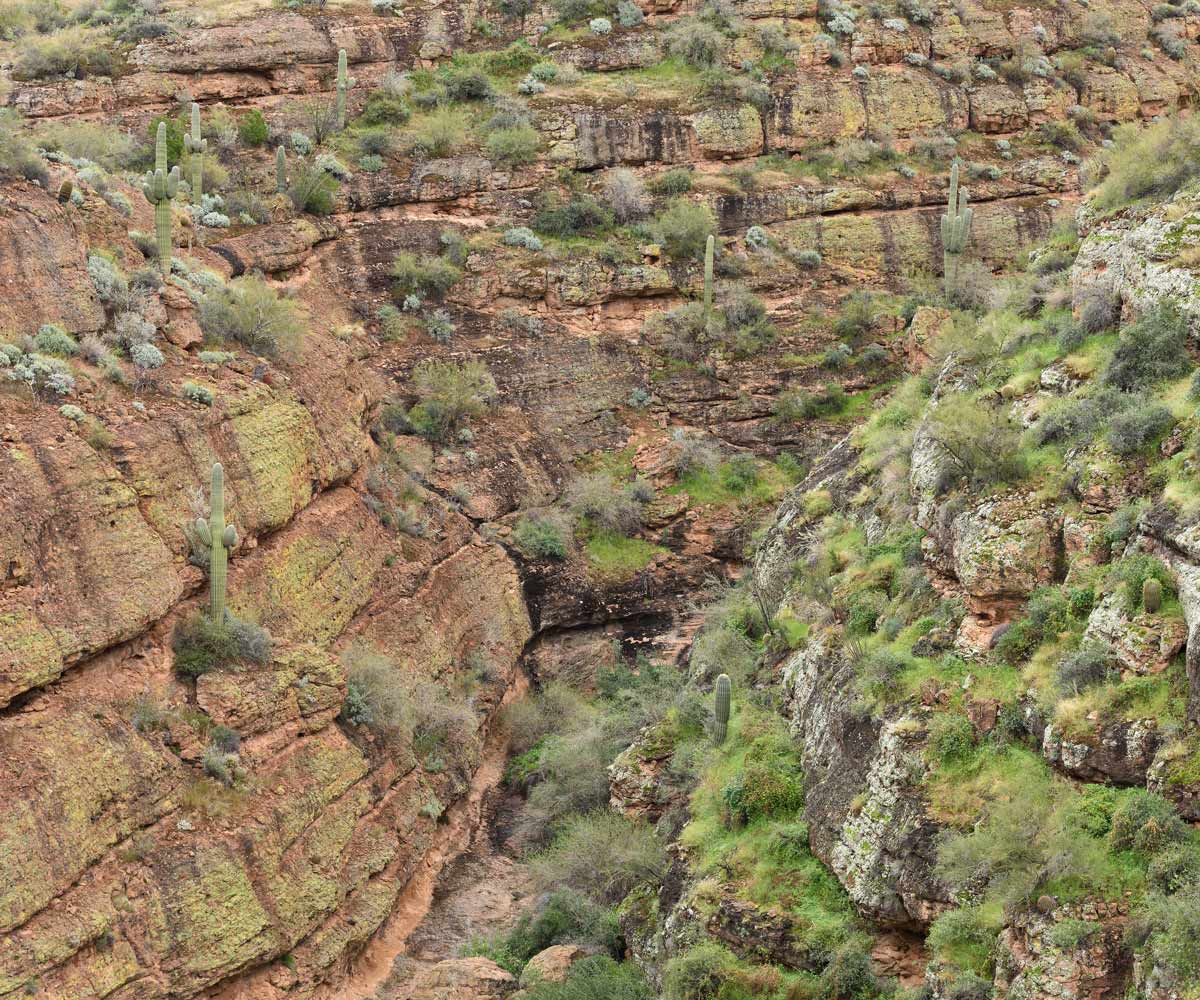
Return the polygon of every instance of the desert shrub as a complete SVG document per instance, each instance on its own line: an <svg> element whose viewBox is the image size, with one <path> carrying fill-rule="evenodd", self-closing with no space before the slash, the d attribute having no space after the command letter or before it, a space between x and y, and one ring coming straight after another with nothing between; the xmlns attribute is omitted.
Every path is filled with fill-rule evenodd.
<svg viewBox="0 0 1200 1000"><path fill-rule="evenodd" d="M176 628L172 641L175 671L182 677L195 678L212 670L247 662L262 664L270 660L272 646L269 634L256 624L227 617L226 622L218 623L202 612L184 621Z"/></svg>
<svg viewBox="0 0 1200 1000"><path fill-rule="evenodd" d="M237 131L239 139L245 146L256 147L264 145L269 137L269 129L265 118L260 110L254 109L239 117L237 124Z"/></svg>
<svg viewBox="0 0 1200 1000"><path fill-rule="evenodd" d="M785 758L768 755L766 759L748 759L744 769L736 774L722 791L723 812L728 826L736 828L764 818L792 818L802 809L804 799L803 780L797 769Z"/></svg>
<svg viewBox="0 0 1200 1000"><path fill-rule="evenodd" d="M551 518L534 514L521 517L513 531L513 540L521 550L537 558L548 558L560 560L566 558L568 541L563 526Z"/></svg>
<svg viewBox="0 0 1200 1000"><path fill-rule="evenodd" d="M393 297L399 300L411 295L439 298L462 279L462 270L448 259L440 256L419 256L407 250L396 254L391 271Z"/></svg>
<svg viewBox="0 0 1200 1000"><path fill-rule="evenodd" d="M78 353L79 346L75 339L60 326L53 324L43 324L38 330L33 339L34 345L39 352L62 357L70 357Z"/></svg>
<svg viewBox="0 0 1200 1000"><path fill-rule="evenodd" d="M524 913L505 940L507 949L523 961L556 944L571 943L598 948L616 959L623 953L623 942L615 916L612 911L591 901L587 897L565 890L555 890L542 900L534 911Z"/></svg>
<svg viewBox="0 0 1200 1000"><path fill-rule="evenodd" d="M1059 588L1045 587L1034 592L1027 603L1022 618L1013 623L995 644L995 651L1002 660L1011 663L1017 663L1031 655L1043 641L1070 628L1073 620L1072 608L1065 594Z"/></svg>
<svg viewBox="0 0 1200 1000"><path fill-rule="evenodd" d="M532 859L531 868L535 883L544 888L567 887L600 902L617 903L639 885L658 886L665 875L668 865L665 850L651 827L612 812L603 811L569 818L548 849Z"/></svg>
<svg viewBox="0 0 1200 1000"><path fill-rule="evenodd" d="M936 716L930 726L928 751L932 759L945 763L964 759L976 748L976 731L968 718L952 713L941 713Z"/></svg>
<svg viewBox="0 0 1200 1000"><path fill-rule="evenodd" d="M1188 325L1185 315L1173 303L1164 303L1143 315L1134 323L1123 330L1120 340L1102 373L1102 383L1128 391L1146 388L1161 380L1180 377L1191 370L1192 364L1186 352Z"/></svg>
<svg viewBox="0 0 1200 1000"><path fill-rule="evenodd" d="M1193 886L1189 889L1170 896L1153 895L1144 904L1130 933L1134 944L1146 946L1149 961L1155 966L1167 969L1183 983L1194 983L1200 980L1200 950L1195 945L1200 936L1200 886Z"/></svg>
<svg viewBox="0 0 1200 1000"><path fill-rule="evenodd" d="M187 400L207 406L211 406L214 400L214 394L211 388L191 381L186 381L181 388L181 395Z"/></svg>
<svg viewBox="0 0 1200 1000"><path fill-rule="evenodd" d="M620 484L608 473L596 472L578 476L569 483L564 493L564 501L574 515L587 521L596 529L626 535L634 534L641 526L645 501L637 483Z"/></svg>
<svg viewBox="0 0 1200 1000"><path fill-rule="evenodd" d="M49 175L44 162L19 127L20 120L15 112L0 108L0 179L21 177L28 180L47 184Z"/></svg>
<svg viewBox="0 0 1200 1000"><path fill-rule="evenodd" d="M486 365L480 361L467 361L461 365L427 358L414 368L411 378L411 387L419 402L408 413L408 421L418 433L437 441L445 441L465 421L482 416L489 408L496 395L496 385Z"/></svg>
<svg viewBox="0 0 1200 1000"><path fill-rule="evenodd" d="M593 234L608 229L613 224L613 212L590 195L575 193L565 202L554 193L544 197L532 223L534 229L544 234L560 238Z"/></svg>
<svg viewBox="0 0 1200 1000"><path fill-rule="evenodd" d="M773 414L777 420L788 422L798 422L809 419L834 416L844 411L851 401L839 384L832 383L816 391L789 390L777 396L773 406Z"/></svg>
<svg viewBox="0 0 1200 1000"><path fill-rule="evenodd" d="M1165 848L1153 858L1148 868L1148 881L1155 890L1165 895L1170 895L1183 890L1200 885L1200 848L1196 844L1176 843Z"/></svg>
<svg viewBox="0 0 1200 1000"><path fill-rule="evenodd" d="M37 130L37 142L45 149L58 151L72 158L89 160L108 170L115 170L132 166L137 156L137 149L134 139L126 132L88 122L75 122L57 121L43 124Z"/></svg>
<svg viewBox="0 0 1200 1000"><path fill-rule="evenodd" d="M403 95L381 88L369 94L357 122L367 126L375 127L405 125L411 117L411 110Z"/></svg>
<svg viewBox="0 0 1200 1000"><path fill-rule="evenodd" d="M477 67L464 66L452 69L444 75L442 82L448 97L451 101L482 101L492 99L495 93L491 81L485 72Z"/></svg>
<svg viewBox="0 0 1200 1000"><path fill-rule="evenodd" d="M68 76L77 79L99 76L115 76L123 65L118 51L104 31L77 25L45 36L27 38L21 43L10 73L15 80L29 81Z"/></svg>
<svg viewBox="0 0 1200 1000"><path fill-rule="evenodd" d="M595 956L583 959L572 966L564 982L538 982L525 992L527 1000L653 1000L654 994L636 965L630 962L619 964L609 956Z"/></svg>
<svg viewBox="0 0 1200 1000"><path fill-rule="evenodd" d="M854 342L870 331L874 322L876 310L873 298L869 292L853 292L844 300L831 327L831 334L840 341Z"/></svg>
<svg viewBox="0 0 1200 1000"><path fill-rule="evenodd" d="M1033 428L1032 437L1039 444L1054 442L1068 443L1088 442L1095 438L1109 423L1113 418L1135 402L1135 398L1112 388L1100 387L1086 396L1067 398L1050 407Z"/></svg>
<svg viewBox="0 0 1200 1000"><path fill-rule="evenodd" d="M629 222L644 217L649 209L649 201L644 183L635 172L627 168L618 168L608 172L604 179L603 188L604 198L619 222Z"/></svg>
<svg viewBox="0 0 1200 1000"><path fill-rule="evenodd" d="M644 20L644 14L639 6L631 0L618 0L616 11L619 24L623 27L630 28L640 25Z"/></svg>
<svg viewBox="0 0 1200 1000"><path fill-rule="evenodd" d="M712 940L706 940L687 949L669 960L665 966L663 980L663 1000L708 1000L721 994L721 988L729 974L737 966L737 959L728 949Z"/></svg>
<svg viewBox="0 0 1200 1000"><path fill-rule="evenodd" d="M678 260L695 259L704 253L708 236L716 232L716 221L710 208L706 205L680 197L672 200L665 211L656 220L655 227L664 250L671 258Z"/></svg>
<svg viewBox="0 0 1200 1000"><path fill-rule="evenodd" d="M386 657L356 645L347 650L341 657L347 671L346 697L341 710L341 717L350 724L366 726L382 733L396 733L407 728L410 721L407 697L399 678L397 665Z"/></svg>
<svg viewBox="0 0 1200 1000"><path fill-rule="evenodd" d="M686 168L672 168L653 178L648 185L649 190L656 194L672 196L677 196L691 191L693 186L693 172Z"/></svg>
<svg viewBox="0 0 1200 1000"><path fill-rule="evenodd" d="M899 678L911 663L905 657L885 647L881 647L865 655L855 666L859 688L868 696L886 702L894 698L899 690Z"/></svg>
<svg viewBox="0 0 1200 1000"><path fill-rule="evenodd" d="M309 162L300 162L289 169L288 196L296 210L315 215L328 215L334 210L334 199L339 186L336 178L326 171Z"/></svg>
<svg viewBox="0 0 1200 1000"><path fill-rule="evenodd" d="M881 983L872 972L869 952L861 942L849 941L837 950L822 973L814 1000L857 1000L878 995L881 991Z"/></svg>
<svg viewBox="0 0 1200 1000"><path fill-rule="evenodd" d="M537 130L528 125L518 125L513 127L498 129L490 133L485 140L485 150L491 159L511 166L527 164L535 161L541 145L541 139Z"/></svg>
<svg viewBox="0 0 1200 1000"><path fill-rule="evenodd" d="M1103 282L1094 282L1081 292L1078 301L1079 323L1086 334L1094 334L1104 331L1115 325L1119 317L1119 301L1111 288Z"/></svg>
<svg viewBox="0 0 1200 1000"><path fill-rule="evenodd" d="M521 247L539 253L543 248L542 241L527 227L519 226L506 230L502 238L502 243L507 246Z"/></svg>
<svg viewBox="0 0 1200 1000"><path fill-rule="evenodd" d="M246 275L232 280L225 285L209 289L201 298L199 306L199 323L205 335L220 342L231 340L258 354L271 358L291 358L298 355L306 329L306 323L300 306L289 298L280 295L260 276Z"/></svg>
<svg viewBox="0 0 1200 1000"><path fill-rule="evenodd" d="M1123 126L1114 131L1115 145L1104 158L1109 173L1098 189L1095 202L1101 209L1114 209L1135 200L1148 197L1163 199L1177 191L1200 172L1200 122L1190 117L1173 116L1147 128Z"/></svg>
<svg viewBox="0 0 1200 1000"><path fill-rule="evenodd" d="M1187 841L1190 835L1189 827L1180 817L1171 803L1149 791L1136 789L1129 791L1113 812L1109 843L1114 850L1135 850L1154 855L1169 845Z"/></svg>
<svg viewBox="0 0 1200 1000"><path fill-rule="evenodd" d="M449 107L438 107L409 125L402 135L402 141L410 152L428 158L441 158L453 155L466 143L468 135L468 121L463 112Z"/></svg>
<svg viewBox="0 0 1200 1000"><path fill-rule="evenodd" d="M972 399L965 395L954 395L944 399L933 410L925 424L926 433L956 473L978 487L986 487L1001 483L1014 483L1023 480L1028 472L1026 456L1020 449L1021 428L1006 407Z"/></svg>
<svg viewBox="0 0 1200 1000"><path fill-rule="evenodd" d="M669 54L677 57L696 69L706 69L718 66L728 45L726 37L714 26L706 21L698 19L681 19L673 25L667 36L666 49Z"/></svg>
<svg viewBox="0 0 1200 1000"><path fill-rule="evenodd" d="M1084 690L1106 682L1112 678L1116 669L1115 657L1112 649L1107 644L1094 642L1084 644L1077 650L1063 657L1059 662L1055 670L1055 679L1060 689L1069 694L1077 694Z"/></svg>
<svg viewBox="0 0 1200 1000"><path fill-rule="evenodd" d="M975 974L990 971L991 954L995 946L998 928L989 921L979 907L967 906L946 911L936 919L930 928L927 943L931 954L940 960Z"/></svg>
<svg viewBox="0 0 1200 1000"><path fill-rule="evenodd" d="M1169 430L1175 424L1175 418L1168 408L1160 404L1150 404L1143 406L1132 406L1113 416L1106 437L1107 442L1112 451L1121 456L1128 456L1142 450Z"/></svg>

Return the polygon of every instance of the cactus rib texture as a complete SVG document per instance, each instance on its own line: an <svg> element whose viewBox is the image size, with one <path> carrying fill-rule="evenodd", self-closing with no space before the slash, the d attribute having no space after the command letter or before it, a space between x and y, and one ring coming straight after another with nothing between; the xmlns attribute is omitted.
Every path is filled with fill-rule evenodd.
<svg viewBox="0 0 1200 1000"><path fill-rule="evenodd" d="M967 190L959 186L959 164L956 160L952 167L947 212L941 216L941 229L944 257L944 285L946 294L950 295L957 286L959 260L969 240L974 211L967 204Z"/></svg>
<svg viewBox="0 0 1200 1000"><path fill-rule="evenodd" d="M1160 582L1153 578L1149 578L1144 581L1142 590L1143 606L1146 612L1152 614L1157 613L1161 607L1162 595L1162 587Z"/></svg>
<svg viewBox="0 0 1200 1000"><path fill-rule="evenodd" d="M199 206L202 200L203 168L203 160L207 147L207 140L201 139L201 132L200 109L198 103L191 103L191 131L184 135L184 147L189 154L191 165L191 183L193 204Z"/></svg>
<svg viewBox="0 0 1200 1000"><path fill-rule="evenodd" d="M157 129L155 152L155 169L144 176L142 184L143 193L149 202L155 206L155 228L160 268L166 276L171 272L171 201L177 194L180 176L178 165L167 171L166 123L160 122Z"/></svg>
<svg viewBox="0 0 1200 1000"><path fill-rule="evenodd" d="M348 75L347 57L345 49L340 49L338 55L336 117L337 128L342 130L345 126L346 112L346 100L348 91L355 85L356 81L354 77Z"/></svg>
<svg viewBox="0 0 1200 1000"><path fill-rule="evenodd" d="M286 153L283 145L278 145L276 153L276 163L275 167L276 179L276 189L277 193L284 193L287 188L287 174Z"/></svg>
<svg viewBox="0 0 1200 1000"><path fill-rule="evenodd" d="M722 674L716 679L715 688L715 722L713 735L715 745L722 745L727 737L730 712L731 692L731 681L727 674Z"/></svg>
<svg viewBox="0 0 1200 1000"><path fill-rule="evenodd" d="M706 317L711 311L713 302L713 280L715 239L713 235L709 235L706 244L704 267L703 305Z"/></svg>
<svg viewBox="0 0 1200 1000"><path fill-rule="evenodd" d="M196 520L196 531L199 538L210 547L210 616L214 622L223 622L226 614L225 602L226 592L228 552L237 545L237 532L234 526L224 524L224 485L223 468L220 463L214 463L212 470L211 493L211 521L206 521L203 517Z"/></svg>

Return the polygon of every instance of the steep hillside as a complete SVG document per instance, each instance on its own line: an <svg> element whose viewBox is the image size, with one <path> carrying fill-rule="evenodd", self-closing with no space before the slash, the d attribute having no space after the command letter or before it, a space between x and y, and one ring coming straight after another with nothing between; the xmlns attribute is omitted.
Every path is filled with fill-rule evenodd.
<svg viewBox="0 0 1200 1000"><path fill-rule="evenodd" d="M1198 675L1186 321L1168 309L1193 297L1191 195L1162 200L1189 180L1190 133L1146 147L1112 130L1189 107L1195 91L1197 13L1188 5L823 4L483 3L18 0L0 11L0 962L0 997L362 997L421 923L439 875L490 820L507 760L508 786L528 795L511 847L531 857L611 791L615 809L609 841L646 846L650 878L614 877L598 907L618 905L631 958L672 999L826 989L844 954L875 950L875 968L953 994L966 975L1031 986L1049 922L1099 920L1113 955L1095 995L1170 989L1179 963L1130 957L1107 918L1139 914L1157 859L1117 857L1113 880L1036 886L1055 906L1028 908L942 870L938 844L987 815L1003 777L1057 802L1070 781L1150 789L1195 822ZM1175 172L1155 187L1080 207L1082 160L1107 146L1115 179L1126 156ZM433 969L429 997L512 993L525 958ZM589 793L558 812L546 803L572 787L552 748L594 734ZM222 465L229 538L228 622L206 611L221 572L211 476ZM734 677L734 716L724 748L706 753L707 690L719 672ZM774 805L730 811L726 785L759 769L779 778ZM943 238L953 164L973 210L965 254ZM1118 319L1144 329L1159 368L1119 365ZM695 948L708 948L708 992L679 992ZM1055 664L1079 645L1084 685L1065 698ZM1060 980L1101 967L1082 936ZM1077 792L1110 825L1127 799ZM926 976L920 942L931 923L944 940ZM942 913L982 915L954 938ZM626 962L616 973L640 997L643 975ZM1014 959L997 965L987 943L998 935Z"/></svg>

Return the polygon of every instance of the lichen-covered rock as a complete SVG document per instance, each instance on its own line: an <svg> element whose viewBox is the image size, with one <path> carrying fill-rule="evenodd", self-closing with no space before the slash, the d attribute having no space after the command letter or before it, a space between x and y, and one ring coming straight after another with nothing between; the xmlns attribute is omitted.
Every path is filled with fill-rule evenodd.
<svg viewBox="0 0 1200 1000"><path fill-rule="evenodd" d="M1132 971L1132 959L1123 941L1127 911L1124 903L1086 902L1056 907L1048 913L1029 911L1018 916L1001 932L995 980L999 995L1011 997L1058 997L1064 1000L1115 1000L1124 996Z"/></svg>
<svg viewBox="0 0 1200 1000"><path fill-rule="evenodd" d="M1123 594L1113 593L1106 596L1091 612L1084 635L1084 641L1101 643L1111 647L1123 669L1138 675L1161 672L1185 646L1187 639L1187 627L1184 621L1156 614L1142 613L1131 618L1125 613Z"/></svg>
<svg viewBox="0 0 1200 1000"><path fill-rule="evenodd" d="M576 944L563 944L549 947L539 952L530 959L521 973L520 984L523 988L529 988L539 982L558 983L565 981L573 965L588 954L587 950Z"/></svg>
<svg viewBox="0 0 1200 1000"><path fill-rule="evenodd" d="M1155 719L1141 719L1128 722L1100 724L1086 734L1069 736L1053 725L1047 726L1042 739L1043 754L1051 764L1068 774L1081 780L1128 786L1143 786L1163 742Z"/></svg>
<svg viewBox="0 0 1200 1000"><path fill-rule="evenodd" d="M411 988L410 1000L493 1000L509 995L517 989L517 981L513 976L489 959L478 957L445 960L418 975Z"/></svg>

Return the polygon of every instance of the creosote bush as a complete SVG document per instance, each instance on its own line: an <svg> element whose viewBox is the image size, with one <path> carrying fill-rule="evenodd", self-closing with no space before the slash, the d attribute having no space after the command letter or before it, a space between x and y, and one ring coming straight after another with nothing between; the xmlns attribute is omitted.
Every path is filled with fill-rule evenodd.
<svg viewBox="0 0 1200 1000"><path fill-rule="evenodd" d="M697 259L704 253L707 240L716 230L716 220L708 205L676 197L656 220L655 227L665 252L674 260L688 260Z"/></svg>
<svg viewBox="0 0 1200 1000"><path fill-rule="evenodd" d="M463 423L486 413L496 395L496 384L485 364L477 359L461 364L427 359L416 366L411 377L411 388L418 401L407 414L407 421L417 433L437 441L447 441Z"/></svg>
<svg viewBox="0 0 1200 1000"><path fill-rule="evenodd" d="M259 275L246 275L231 280L228 284L209 289L201 298L199 306L199 323L206 336L218 342L233 341L260 355L270 358L293 358L298 356L306 329L306 321L300 305L281 295Z"/></svg>

